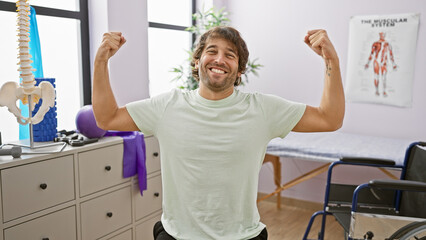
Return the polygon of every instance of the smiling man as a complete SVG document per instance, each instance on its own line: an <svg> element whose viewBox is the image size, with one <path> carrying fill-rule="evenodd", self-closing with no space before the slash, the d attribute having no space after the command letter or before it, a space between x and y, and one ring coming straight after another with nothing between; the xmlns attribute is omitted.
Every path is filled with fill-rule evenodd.
<svg viewBox="0 0 426 240"><path fill-rule="evenodd" d="M193 75L200 83L200 93L201 95L205 94L207 98L209 99L216 100L224 98L232 94L233 90L233 86L238 86L241 82L241 74L245 71L249 53L245 43L242 39L231 35L232 32L228 32L221 28L217 28L216 31L212 31L211 34L203 34L194 53L192 64L193 68ZM208 92L211 91L220 94L219 96L213 96ZM227 39L233 39L232 43ZM207 97L207 94L211 96Z"/></svg>
<svg viewBox="0 0 426 240"><path fill-rule="evenodd" d="M193 75L199 82L199 89L187 92L176 89L164 94L152 98L130 103L123 107L118 107L109 84L108 69L108 61L126 41L121 33L106 33L96 55L94 73L93 106L96 119L99 127L110 130L133 131L141 131L148 135L153 134L158 138L161 151L161 158L163 193L163 213L161 219L154 227L154 238L158 240L173 239L199 240L206 239L226 239L232 240L249 239L262 240L267 239L266 226L261 223L256 203L259 172L265 155L267 145L270 140L277 137L283 138L291 131L334 131L342 125L345 105L338 58L333 46L324 30L313 30L308 32L304 40L309 47L324 59L326 68L323 95L319 108L289 101L279 97L258 93L244 93L234 88L241 83L241 75L245 72L249 53L246 45L238 31L231 27L216 27L202 35L193 56Z"/></svg>

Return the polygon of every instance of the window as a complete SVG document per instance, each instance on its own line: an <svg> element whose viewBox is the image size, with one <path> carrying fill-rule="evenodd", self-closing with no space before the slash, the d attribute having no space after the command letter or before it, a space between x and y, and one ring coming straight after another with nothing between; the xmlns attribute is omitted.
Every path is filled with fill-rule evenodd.
<svg viewBox="0 0 426 240"><path fill-rule="evenodd" d="M168 91L176 87L177 83L171 80L176 76L170 72L172 68L183 64L188 57L188 51L192 45L193 37L191 33L184 30L192 25L192 14L195 13L195 0L178 1L172 0L148 0L148 19L149 23L148 36L149 65L150 95L151 97Z"/></svg>
<svg viewBox="0 0 426 240"><path fill-rule="evenodd" d="M70 130L75 129L75 116L81 105L91 104L91 88L89 54L88 13L87 0L69 0L65 1L45 0L31 0L30 3L36 11L43 63L44 77L49 78L55 78L56 88L56 98L58 130L65 129ZM16 1L5 0L0 2L0 29L2 36L0 43L0 86L9 81L19 82L19 74L17 70L17 56L16 17ZM19 126L14 115L8 112L6 107L0 107L0 131L2 135L3 142L17 141L19 137Z"/></svg>

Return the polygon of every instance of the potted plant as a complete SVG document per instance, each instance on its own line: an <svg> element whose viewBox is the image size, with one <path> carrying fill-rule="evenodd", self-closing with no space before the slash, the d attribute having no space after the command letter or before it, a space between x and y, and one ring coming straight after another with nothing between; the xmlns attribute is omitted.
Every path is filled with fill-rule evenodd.
<svg viewBox="0 0 426 240"><path fill-rule="evenodd" d="M197 38L210 29L210 28L218 26L225 26L229 25L230 21L227 17L228 13L223 8L217 11L214 7L206 11L199 11L193 15L193 19L196 21L196 25L187 28L186 30L194 34ZM193 90L198 88L198 83L192 75L191 63L192 59L193 51L196 46L197 42L192 45L191 49L187 51L189 57L185 60L186 64L184 65L179 65L178 67L172 68L171 72L176 73L176 77L172 81L178 81L178 87L185 90ZM258 71L263 65L257 63L258 59L254 59L252 62L249 58L247 65L246 71L242 80L241 84L242 86L248 83L248 75L251 74L258 76Z"/></svg>

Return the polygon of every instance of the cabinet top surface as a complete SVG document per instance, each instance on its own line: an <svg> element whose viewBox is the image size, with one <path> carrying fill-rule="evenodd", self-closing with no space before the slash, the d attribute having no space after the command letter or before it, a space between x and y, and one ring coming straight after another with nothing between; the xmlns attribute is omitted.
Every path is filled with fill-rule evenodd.
<svg viewBox="0 0 426 240"><path fill-rule="evenodd" d="M2 169L24 164L60 157L68 155L72 155L77 153L100 148L118 144L120 144L124 141L119 137L103 137L105 138L100 138L98 142L87 144L83 146L74 147L67 145L61 152L57 152L60 150L61 146L55 146L32 149L26 147L22 147L22 154L20 158L14 158L10 155L0 155L0 169ZM34 146L48 144L53 142L37 142ZM5 146L1 149L6 149L11 148L11 146Z"/></svg>

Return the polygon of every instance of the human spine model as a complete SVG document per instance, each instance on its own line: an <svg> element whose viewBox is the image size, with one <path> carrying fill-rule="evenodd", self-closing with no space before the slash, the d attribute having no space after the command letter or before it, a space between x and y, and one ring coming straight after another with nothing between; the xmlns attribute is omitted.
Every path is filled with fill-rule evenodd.
<svg viewBox="0 0 426 240"><path fill-rule="evenodd" d="M15 82L7 82L0 88L0 106L6 106L10 112L14 114L20 124L25 125L29 123L36 124L42 121L49 108L54 106L55 100L55 91L53 86L48 82L41 82L39 86L35 86L33 71L34 71L31 66L32 61L30 60L31 56L29 53L29 36L30 24L29 22L30 8L28 0L20 0L16 3L18 14L17 24L18 26L19 48L18 61L20 76L22 80L20 85ZM29 116L28 118L21 116L21 110L15 105L19 98L23 104L28 104L29 108ZM42 104L34 117L31 117L31 113L34 109L35 104L42 98Z"/></svg>

